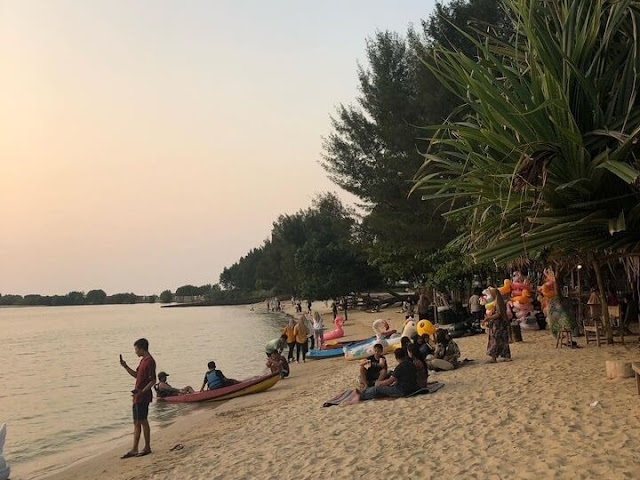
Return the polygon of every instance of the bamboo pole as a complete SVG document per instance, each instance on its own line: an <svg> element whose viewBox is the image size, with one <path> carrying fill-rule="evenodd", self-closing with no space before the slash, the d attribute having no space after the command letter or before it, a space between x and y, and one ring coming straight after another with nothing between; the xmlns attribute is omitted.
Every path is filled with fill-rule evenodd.
<svg viewBox="0 0 640 480"><path fill-rule="evenodd" d="M604 328L605 328L607 344L612 344L614 343L612 326L611 326L608 308L607 297L604 282L600 265L596 259L594 259L593 264L599 289L601 306L603 319Z"/></svg>

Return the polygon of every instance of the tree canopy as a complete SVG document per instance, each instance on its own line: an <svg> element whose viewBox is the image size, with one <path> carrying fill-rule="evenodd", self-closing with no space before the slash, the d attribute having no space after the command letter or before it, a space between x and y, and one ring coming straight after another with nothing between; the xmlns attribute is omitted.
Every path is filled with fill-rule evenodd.
<svg viewBox="0 0 640 480"><path fill-rule="evenodd" d="M366 211L361 226L361 236L368 240L367 254L370 262L380 268L387 279L421 281L431 266L425 263L425 252L433 252L445 246L454 236L456 226L442 218L442 205L438 199L424 201L417 195L409 196L415 173L423 162L422 153L428 148L431 132L424 129L425 125L442 123L463 101L441 83L436 75L424 66L420 58L437 45L453 46L463 52L475 51L475 44L456 27L466 27L468 22L499 24L504 23L505 16L498 0L475 0L470 2L456 1L447 6L437 3L435 13L422 22L420 30L410 29L405 37L390 31L378 32L366 42L366 62L358 67L359 94L353 103L340 105L331 120L332 130L325 140L323 166L336 184L358 197Z"/></svg>
<svg viewBox="0 0 640 480"><path fill-rule="evenodd" d="M224 288L251 291L261 290L275 294L294 294L313 299L324 299L356 291L362 291L381 284L382 280L378 270L368 264L355 228L356 223L353 212L344 207L334 194L328 193L318 197L311 207L291 215L282 215L274 222L271 236L261 247L255 248L230 267L224 269L220 277L220 283Z"/></svg>

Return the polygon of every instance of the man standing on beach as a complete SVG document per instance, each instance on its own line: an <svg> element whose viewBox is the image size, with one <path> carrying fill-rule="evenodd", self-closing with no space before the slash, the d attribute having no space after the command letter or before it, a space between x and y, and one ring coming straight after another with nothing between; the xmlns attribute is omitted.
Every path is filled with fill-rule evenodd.
<svg viewBox="0 0 640 480"><path fill-rule="evenodd" d="M155 361L148 350L149 344L145 338L140 338L134 344L134 349L137 356L141 358L138 368L134 370L130 368L120 354L120 364L132 377L136 378L135 387L132 391L133 397L133 409L134 433L133 446L131 450L124 454L121 458L128 458L136 456L144 456L151 453L150 442L150 427L147 419L149 405L152 400L152 394L151 389L156 382L156 366ZM145 445L143 450L139 452L138 449L141 432L144 434Z"/></svg>

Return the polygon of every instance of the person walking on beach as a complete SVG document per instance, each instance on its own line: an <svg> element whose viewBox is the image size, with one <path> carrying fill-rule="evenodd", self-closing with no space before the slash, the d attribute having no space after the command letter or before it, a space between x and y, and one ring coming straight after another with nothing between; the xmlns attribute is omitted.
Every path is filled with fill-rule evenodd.
<svg viewBox="0 0 640 480"><path fill-rule="evenodd" d="M346 297L343 297L342 302L343 312L344 320L345 324L348 319L348 302Z"/></svg>
<svg viewBox="0 0 640 480"><path fill-rule="evenodd" d="M477 288L473 291L473 295L469 298L468 303L469 311L475 322L482 322L482 307L480 304L480 297L481 291Z"/></svg>
<svg viewBox="0 0 640 480"><path fill-rule="evenodd" d="M130 368L120 354L120 364L130 375L136 379L135 386L132 391L134 432L133 445L131 450L124 454L121 458L128 458L136 456L144 456L151 453L150 440L150 427L148 421L148 409L152 399L152 394L151 390L156 381L156 366L155 361L148 350L149 346L148 341L144 338L134 341L134 350L136 355L141 358L140 362L136 370ZM143 433L145 444L142 451L138 450L141 433Z"/></svg>
<svg viewBox="0 0 640 480"><path fill-rule="evenodd" d="M509 321L507 315L506 306L499 291L495 288L490 289L491 294L495 300L495 310L493 314L487 317L489 330L487 353L491 358L490 363L496 363L498 357L503 357L504 361L511 361L511 354L509 344Z"/></svg>
<svg viewBox="0 0 640 480"><path fill-rule="evenodd" d="M289 362L293 361L294 355L294 348L296 344L295 335L294 328L295 330L295 319L292 317L290 317L287 326L283 330L283 335L287 336L286 342L288 346L288 354L287 358Z"/></svg>
<svg viewBox="0 0 640 480"><path fill-rule="evenodd" d="M297 322L294 328L294 333L296 344L296 362L299 363L300 353L302 352L303 363L306 363L307 343L309 332L306 322L304 317L300 317Z"/></svg>
<svg viewBox="0 0 640 480"><path fill-rule="evenodd" d="M322 317L318 311L314 311L313 316L313 332L315 348L319 350L321 349L324 341L323 338L323 334L324 328L323 321Z"/></svg>
<svg viewBox="0 0 640 480"><path fill-rule="evenodd" d="M429 311L429 303L427 298L425 294L421 292L417 306L419 320L427 319Z"/></svg>

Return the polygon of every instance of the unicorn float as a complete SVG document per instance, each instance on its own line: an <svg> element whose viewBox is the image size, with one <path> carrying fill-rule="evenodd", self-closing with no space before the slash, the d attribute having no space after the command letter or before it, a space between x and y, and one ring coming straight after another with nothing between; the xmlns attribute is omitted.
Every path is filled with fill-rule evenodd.
<svg viewBox="0 0 640 480"><path fill-rule="evenodd" d="M376 334L375 338L369 341L343 347L344 356L348 360L355 360L365 358L373 354L373 346L380 343L383 347L383 353L388 353L401 346L401 338L406 337L410 338L417 333L417 326L415 321L410 319L405 322L404 328L401 334L395 334L388 338L385 338L380 328L386 325L388 331L389 324L380 318L373 322L372 328Z"/></svg>
<svg viewBox="0 0 640 480"><path fill-rule="evenodd" d="M492 315L495 309L495 299L492 294L490 287L482 291L482 296L480 302L485 308L487 316Z"/></svg>
<svg viewBox="0 0 640 480"><path fill-rule="evenodd" d="M6 438L7 431L6 428L6 424L3 424L0 428L0 480L7 480L10 475L10 467L5 460L3 454L3 450Z"/></svg>
<svg viewBox="0 0 640 480"><path fill-rule="evenodd" d="M335 328L323 334L323 341L334 340L340 338L344 336L344 331L342 327L344 323L344 320L342 316L335 316L334 322Z"/></svg>

